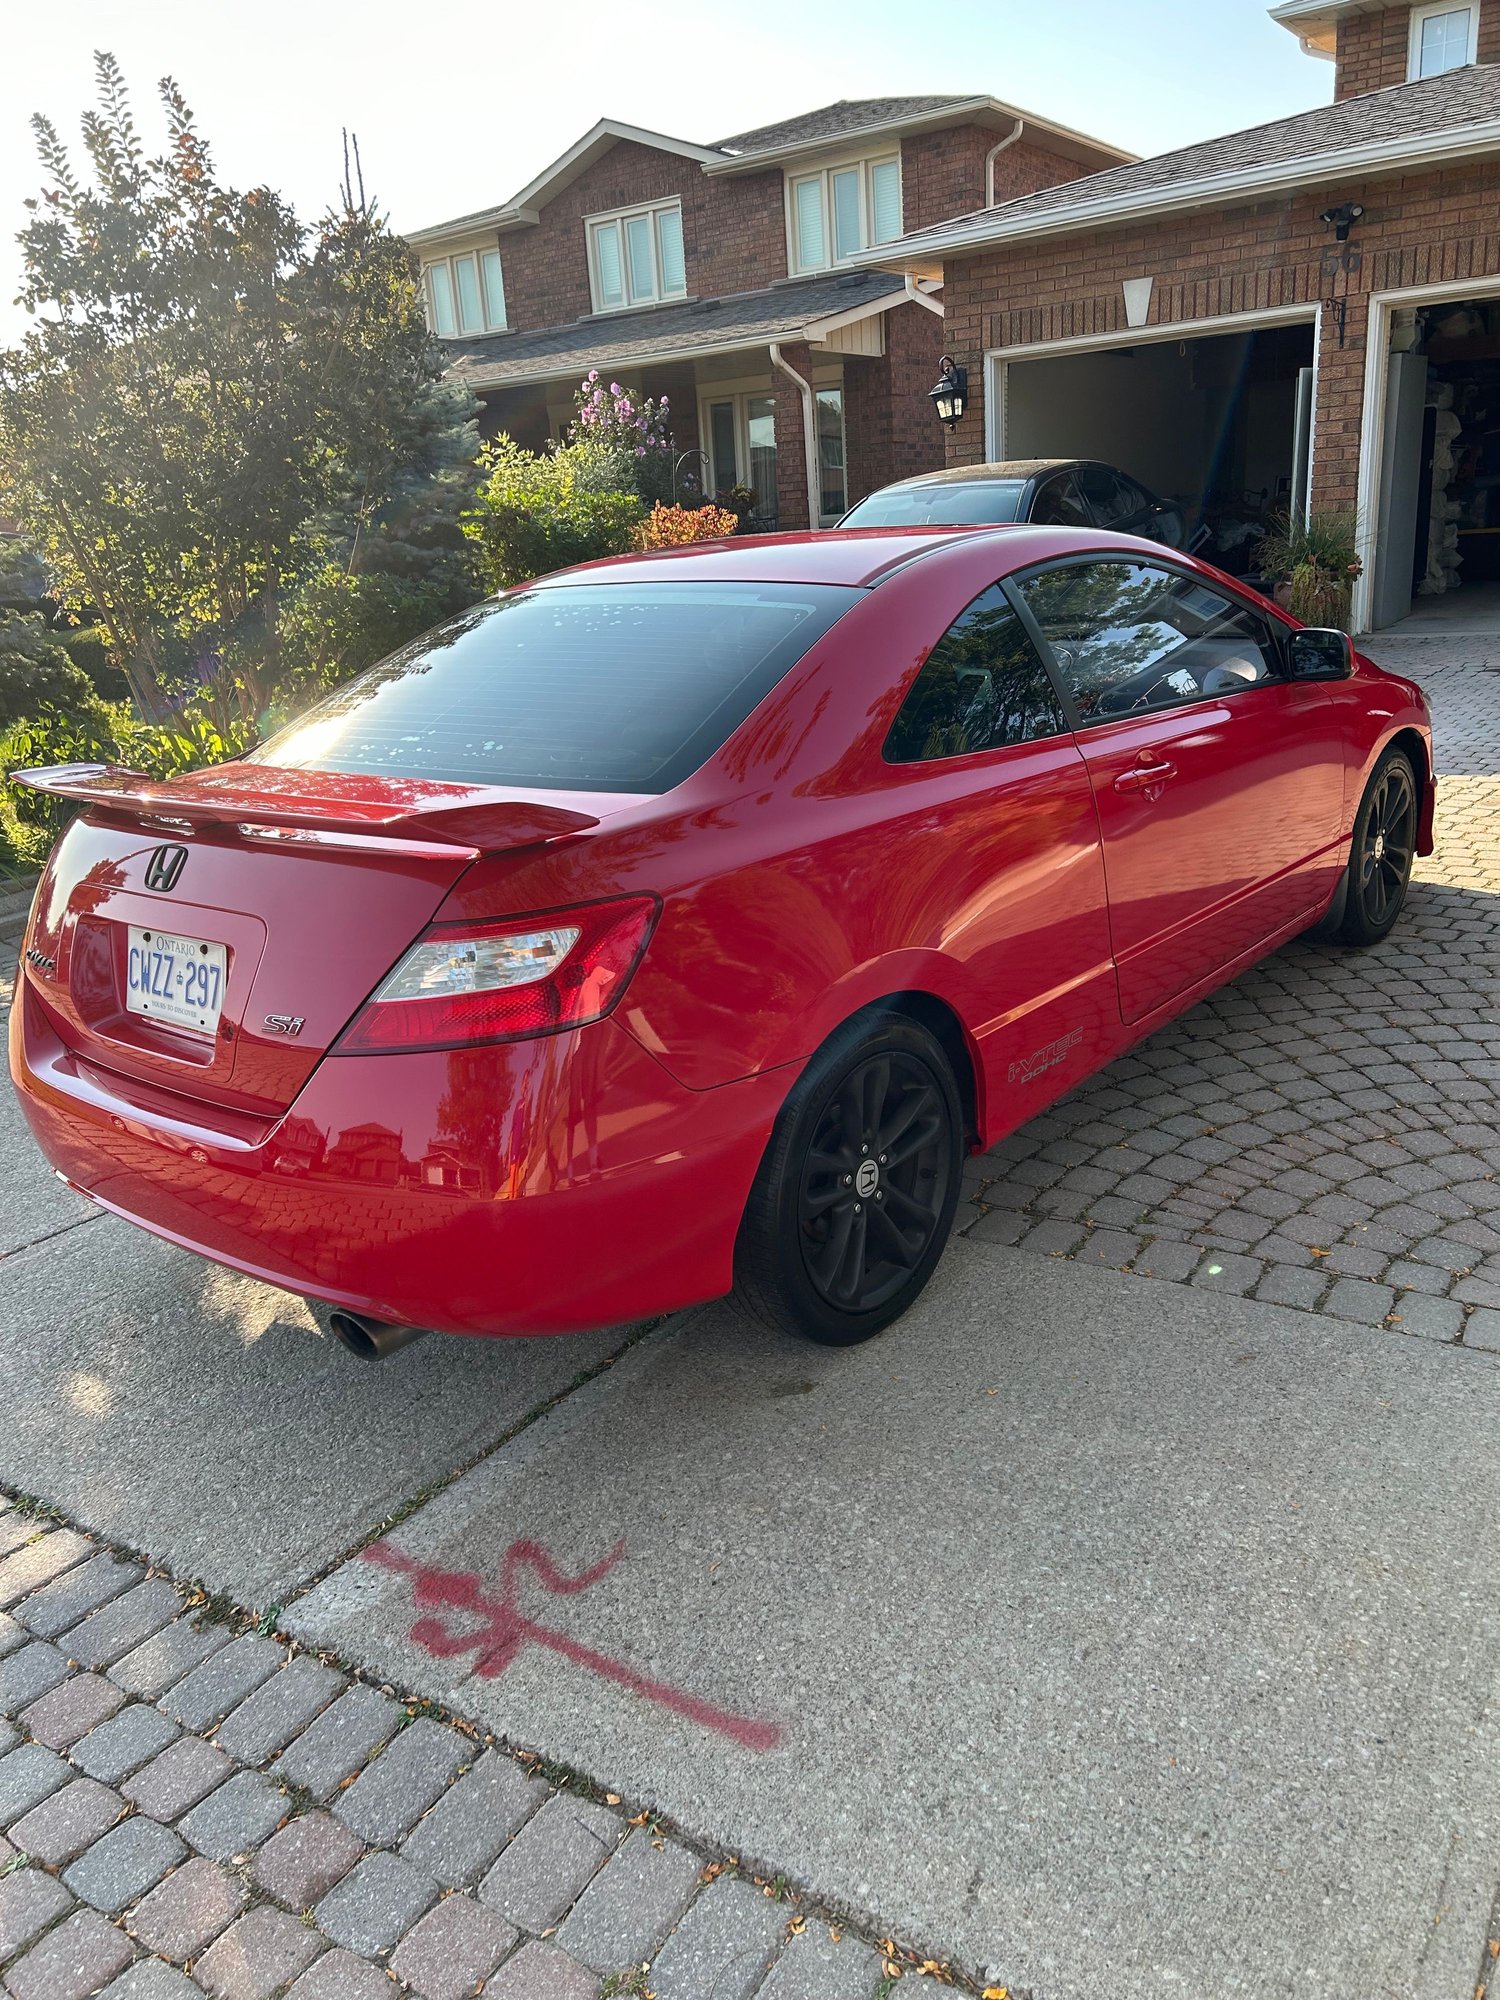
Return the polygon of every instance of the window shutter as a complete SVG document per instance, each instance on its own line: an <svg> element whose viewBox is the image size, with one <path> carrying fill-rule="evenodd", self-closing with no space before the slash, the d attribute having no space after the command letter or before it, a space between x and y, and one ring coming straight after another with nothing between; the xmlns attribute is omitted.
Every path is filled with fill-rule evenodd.
<svg viewBox="0 0 1500 2000"><path fill-rule="evenodd" d="M902 214L900 168L897 159L875 163L870 172L871 185L872 243L891 242L902 234Z"/></svg>
<svg viewBox="0 0 1500 2000"><path fill-rule="evenodd" d="M661 288L664 295L678 294L686 290L681 211L673 206L659 211L657 220L661 276Z"/></svg>
<svg viewBox="0 0 1500 2000"><path fill-rule="evenodd" d="M601 309L622 304L624 298L618 224L608 224L594 230L595 259L598 288L596 306Z"/></svg>
<svg viewBox="0 0 1500 2000"><path fill-rule="evenodd" d="M825 251L821 176L814 176L794 182L796 258L799 269L812 269L824 266L828 260Z"/></svg>

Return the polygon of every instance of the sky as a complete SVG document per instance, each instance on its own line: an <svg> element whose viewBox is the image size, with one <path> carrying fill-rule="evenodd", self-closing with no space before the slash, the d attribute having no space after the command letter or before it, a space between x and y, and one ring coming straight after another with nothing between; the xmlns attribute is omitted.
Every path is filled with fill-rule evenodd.
<svg viewBox="0 0 1500 2000"><path fill-rule="evenodd" d="M941 8L900 0L766 0L706 7L701 0L566 0L556 6L517 6L514 0L361 0L258 0L251 8L206 0L16 0L0 72L0 343L14 339L26 322L13 302L21 268L14 238L42 181L28 119L40 110L72 141L93 95L93 51L108 48L123 64L150 150L164 135L154 87L163 74L175 76L231 185L271 184L310 222L337 193L343 125L357 132L369 187L398 229L418 227L501 202L527 182L603 115L704 143L845 97L981 92L1147 155L1329 102L1334 72L1268 19L1262 0L949 0Z"/></svg>

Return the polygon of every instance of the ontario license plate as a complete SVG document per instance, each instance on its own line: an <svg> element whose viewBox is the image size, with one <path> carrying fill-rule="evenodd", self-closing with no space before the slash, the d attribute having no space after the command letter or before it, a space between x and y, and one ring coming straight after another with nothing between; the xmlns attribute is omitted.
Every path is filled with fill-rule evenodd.
<svg viewBox="0 0 1500 2000"><path fill-rule="evenodd" d="M217 1033L227 974L227 954L225 945L131 926L128 931L126 1009L151 1019L210 1035Z"/></svg>

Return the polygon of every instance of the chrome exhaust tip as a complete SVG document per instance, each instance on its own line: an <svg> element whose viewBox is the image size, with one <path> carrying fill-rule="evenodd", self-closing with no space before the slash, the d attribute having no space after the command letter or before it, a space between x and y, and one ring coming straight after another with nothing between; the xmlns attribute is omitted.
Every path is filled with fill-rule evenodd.
<svg viewBox="0 0 1500 2000"><path fill-rule="evenodd" d="M335 1309L327 1315L326 1323L331 1334L349 1352L364 1361L377 1361L425 1337L431 1329L405 1324L389 1324L341 1309Z"/></svg>

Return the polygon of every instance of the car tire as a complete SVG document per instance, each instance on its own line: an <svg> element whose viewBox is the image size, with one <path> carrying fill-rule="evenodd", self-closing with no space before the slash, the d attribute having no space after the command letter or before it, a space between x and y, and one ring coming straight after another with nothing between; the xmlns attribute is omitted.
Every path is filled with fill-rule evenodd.
<svg viewBox="0 0 1500 2000"><path fill-rule="evenodd" d="M1367 786L1356 816L1345 882L1341 886L1344 906L1331 933L1344 945L1364 947L1378 942L1390 933L1405 903L1414 859L1420 796L1412 761L1404 751L1392 749L1380 759Z"/></svg>
<svg viewBox="0 0 1500 2000"><path fill-rule="evenodd" d="M965 1119L952 1067L940 1043L921 1024L896 1012L871 1010L844 1024L812 1059L782 1105L742 1219L736 1250L734 1298L770 1328L834 1346L853 1345L874 1336L908 1309L928 1282L951 1232L959 1192Z"/></svg>

